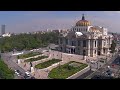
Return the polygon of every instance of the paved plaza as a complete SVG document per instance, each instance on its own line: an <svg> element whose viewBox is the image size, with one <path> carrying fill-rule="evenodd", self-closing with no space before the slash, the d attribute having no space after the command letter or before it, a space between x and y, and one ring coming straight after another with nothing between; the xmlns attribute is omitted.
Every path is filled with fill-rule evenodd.
<svg viewBox="0 0 120 90"><path fill-rule="evenodd" d="M35 67L35 65L36 65L43 62L48 61L51 59L56 58L54 59L59 59L63 60L59 62L54 64L53 65L43 69L38 69L34 68L34 72L32 73L31 74L30 67L30 62L25 62L23 61L27 59L22 59L21 59L19 64L18 64L18 60L14 60L14 62L15 62L21 67L26 71L29 71L31 75L38 79L48 79L48 73L54 68L60 65L62 65L70 61L75 61L83 63L87 63L87 64L89 63L85 61L88 60L89 60L89 61L98 59L99 58L90 57L86 57L86 60L85 60L84 60L82 55L78 55L65 53L60 52L51 50L43 52L43 54L42 55L34 56L34 58L39 56L46 55L44 56L49 56L49 57L44 59L32 62L33 67ZM102 57L98 57L101 58L107 58L104 56L100 56ZM33 57L29 57L31 58ZM29 59L28 57L27 60L28 58Z"/></svg>

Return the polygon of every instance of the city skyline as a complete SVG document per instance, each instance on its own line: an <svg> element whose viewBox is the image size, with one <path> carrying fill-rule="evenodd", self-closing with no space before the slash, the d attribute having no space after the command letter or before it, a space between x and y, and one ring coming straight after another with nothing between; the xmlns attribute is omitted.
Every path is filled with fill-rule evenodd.
<svg viewBox="0 0 120 90"><path fill-rule="evenodd" d="M120 24L119 18L120 20L120 11L0 11L0 25L5 24L6 26L6 32L17 33L24 32L28 32L44 30L49 29L69 29L73 26L74 26L77 21L81 19L82 14L85 14L86 21L87 20L91 22L93 26L102 26L106 28L108 28L109 31L116 32L120 33L119 29L120 27L119 22Z"/></svg>

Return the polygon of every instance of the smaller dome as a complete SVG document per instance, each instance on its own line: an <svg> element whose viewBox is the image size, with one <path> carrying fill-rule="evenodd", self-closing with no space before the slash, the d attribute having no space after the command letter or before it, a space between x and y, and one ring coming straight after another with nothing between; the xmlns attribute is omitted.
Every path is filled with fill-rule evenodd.
<svg viewBox="0 0 120 90"><path fill-rule="evenodd" d="M100 30L99 30L95 27L91 27L90 30L90 32L100 32Z"/></svg>

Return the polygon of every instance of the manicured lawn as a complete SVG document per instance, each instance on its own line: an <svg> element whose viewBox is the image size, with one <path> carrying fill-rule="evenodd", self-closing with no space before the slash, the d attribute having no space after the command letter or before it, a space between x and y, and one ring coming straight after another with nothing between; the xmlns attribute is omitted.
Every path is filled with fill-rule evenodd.
<svg viewBox="0 0 120 90"><path fill-rule="evenodd" d="M54 59L41 63L38 64L34 67L40 69L49 67L50 66L55 63L62 61L62 60L57 59Z"/></svg>
<svg viewBox="0 0 120 90"><path fill-rule="evenodd" d="M32 58L25 60L25 62L29 62L36 61L46 58L48 58L48 56L40 56L36 58Z"/></svg>
<svg viewBox="0 0 120 90"><path fill-rule="evenodd" d="M10 69L8 67L0 58L0 78L3 79L13 79L14 77L14 71L13 71Z"/></svg>
<svg viewBox="0 0 120 90"><path fill-rule="evenodd" d="M70 62L65 64L57 67L51 70L48 76L49 78L56 79L65 79L74 74L88 66L89 65L81 63L73 61L72 61Z"/></svg>
<svg viewBox="0 0 120 90"><path fill-rule="evenodd" d="M43 53L37 52L31 52L27 54L19 55L17 57L18 59L22 59L34 56L42 54Z"/></svg>

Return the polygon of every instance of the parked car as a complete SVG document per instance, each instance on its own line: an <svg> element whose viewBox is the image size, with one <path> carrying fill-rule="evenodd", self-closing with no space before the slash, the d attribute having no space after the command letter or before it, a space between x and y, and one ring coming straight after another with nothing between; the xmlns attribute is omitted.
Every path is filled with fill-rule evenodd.
<svg viewBox="0 0 120 90"><path fill-rule="evenodd" d="M107 70L106 72L107 76L111 76L112 72L111 70Z"/></svg>
<svg viewBox="0 0 120 90"><path fill-rule="evenodd" d="M21 76L22 74L18 69L17 71Z"/></svg>
<svg viewBox="0 0 120 90"><path fill-rule="evenodd" d="M21 73L17 72L17 70L15 70L15 75L16 73L19 77L21 75L19 74Z"/></svg>
<svg viewBox="0 0 120 90"><path fill-rule="evenodd" d="M26 74L29 78L30 76L29 72L25 72L25 76Z"/></svg>

